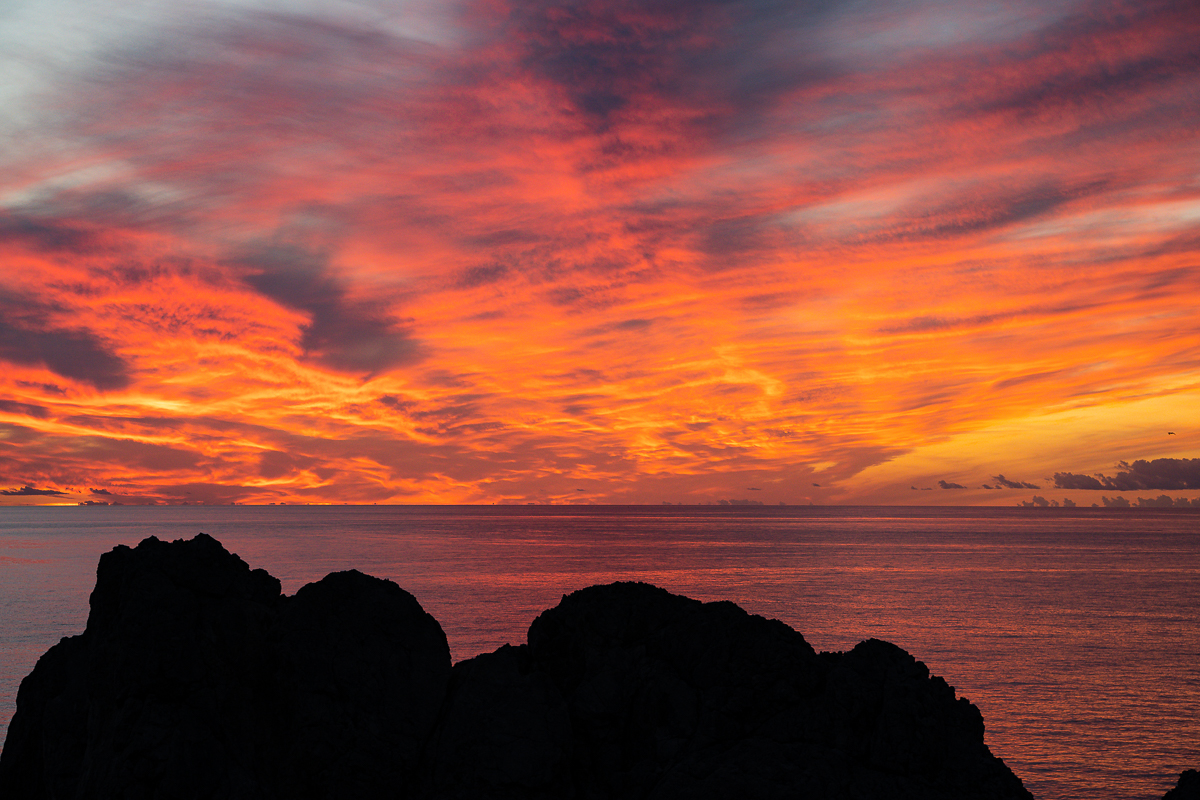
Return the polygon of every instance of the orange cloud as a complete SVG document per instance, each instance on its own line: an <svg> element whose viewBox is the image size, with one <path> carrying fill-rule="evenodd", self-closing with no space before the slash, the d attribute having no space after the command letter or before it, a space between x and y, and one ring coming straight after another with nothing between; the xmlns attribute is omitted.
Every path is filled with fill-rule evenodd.
<svg viewBox="0 0 1200 800"><path fill-rule="evenodd" d="M1168 3L1032 8L889 6L878 14L810 12L786 3L644 5L614 0L597 4L467 5L433 25L240 10L147 22L138 39L114 40L30 90L29 148L7 155L0 191L0 484L4 502L85 501L101 488L116 502L688 502L728 498L752 484L766 502L1012 502L974 488L1018 464L1038 480L1103 468L1122 457L1195 458L1200 439L1174 436L1167 451L1068 425L1076 462L1053 461L1033 438L971 439L1078 410L1109 421L1142 399L1196 395L1199 186L1193 181L1197 20ZM909 497L908 486L940 483L971 489ZM955 26L928 26L932 13L957 15Z"/></svg>

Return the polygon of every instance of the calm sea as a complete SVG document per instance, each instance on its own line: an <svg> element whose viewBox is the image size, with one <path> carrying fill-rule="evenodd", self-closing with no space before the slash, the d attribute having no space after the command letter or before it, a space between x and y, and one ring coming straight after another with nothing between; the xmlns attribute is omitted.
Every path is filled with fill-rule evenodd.
<svg viewBox="0 0 1200 800"><path fill-rule="evenodd" d="M572 589L615 580L643 580L701 600L726 599L795 627L819 650L845 650L872 636L903 646L982 709L988 744L1041 800L1160 798L1183 769L1200 767L1200 515L1193 510L795 507L275 507L109 507L0 509L0 732L7 728L20 680L49 645L83 630L98 556L118 543L133 545L145 537L188 538L204 530L251 564L280 577L287 593L334 570L353 568L398 582L443 624L455 661L523 638L530 621Z"/></svg>

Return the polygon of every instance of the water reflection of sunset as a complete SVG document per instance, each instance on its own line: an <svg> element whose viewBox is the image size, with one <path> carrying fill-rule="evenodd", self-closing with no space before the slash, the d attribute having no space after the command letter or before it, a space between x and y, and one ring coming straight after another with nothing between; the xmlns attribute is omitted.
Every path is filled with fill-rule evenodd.
<svg viewBox="0 0 1200 800"><path fill-rule="evenodd" d="M1167 478L1138 473L1123 497L1200 496L1200 434L1191 429L1200 398L1197 104L1199 17L1184 4L1059 2L1035 7L882 3L824 13L768 4L453 4L435 9L313 4L307 13L242 2L210 7L150 3L136 20L121 10L81 10L68 34L31 12L5 27L17 75L8 92L0 202L0 464L1 503L710 502L1014 504L1035 495L1089 505L1105 496L1078 476L1117 476L1121 462L1164 460Z"/></svg>

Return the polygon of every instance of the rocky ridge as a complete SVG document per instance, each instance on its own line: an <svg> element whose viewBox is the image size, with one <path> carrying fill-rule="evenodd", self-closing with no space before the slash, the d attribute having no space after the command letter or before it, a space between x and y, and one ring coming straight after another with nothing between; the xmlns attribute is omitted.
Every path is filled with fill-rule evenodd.
<svg viewBox="0 0 1200 800"><path fill-rule="evenodd" d="M397 585L353 571L335 573L287 597L276 580L203 535L167 544L151 537L134 548L118 547L101 557L86 631L51 648L23 682L0 762L0 796L7 798L475 798L922 798L1031 798L1017 777L986 749L980 712L903 650L880 640L865 641L847 653L816 653L800 634L780 622L751 615L730 602L701 603L646 584L619 583L576 591L534 620L525 643L451 665L446 639L437 622ZM1191 798L1183 779L1169 798Z"/></svg>

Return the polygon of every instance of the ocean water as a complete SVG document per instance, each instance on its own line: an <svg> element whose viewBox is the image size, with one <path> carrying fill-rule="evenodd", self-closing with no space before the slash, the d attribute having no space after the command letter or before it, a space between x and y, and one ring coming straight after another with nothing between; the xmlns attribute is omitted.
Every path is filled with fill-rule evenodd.
<svg viewBox="0 0 1200 800"><path fill-rule="evenodd" d="M287 594L333 570L352 568L397 581L443 624L455 661L523 639L530 621L572 589L617 580L643 580L701 600L732 600L751 612L780 619L799 631L819 650L845 650L873 636L901 645L978 706L985 717L987 743L1041 800L1160 798L1185 768L1200 768L1200 513L1186 509L1093 509L774 507L274 507L105 507L0 509L0 734L12 716L18 683L48 646L83 630L98 557L118 543L132 545L149 535L175 540L206 531L250 564L280 577Z"/></svg>

